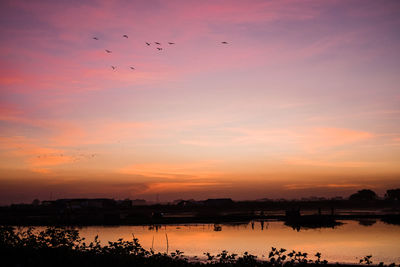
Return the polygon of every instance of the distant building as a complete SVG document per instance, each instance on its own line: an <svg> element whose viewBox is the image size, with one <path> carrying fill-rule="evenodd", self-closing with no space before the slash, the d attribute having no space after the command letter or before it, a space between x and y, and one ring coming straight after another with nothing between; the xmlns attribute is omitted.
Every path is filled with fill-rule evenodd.
<svg viewBox="0 0 400 267"><path fill-rule="evenodd" d="M132 205L135 206L143 206L147 205L147 204L146 200L142 199L134 199L136 200L132 200Z"/></svg>
<svg viewBox="0 0 400 267"><path fill-rule="evenodd" d="M204 201L204 205L207 206L219 206L217 207L224 206L229 206L233 204L234 203L232 199L230 198L220 198L218 199L208 199Z"/></svg>
<svg viewBox="0 0 400 267"><path fill-rule="evenodd" d="M258 199L255 201L260 202L273 202L273 199L267 198L261 198L263 199Z"/></svg>
<svg viewBox="0 0 400 267"><path fill-rule="evenodd" d="M179 199L172 201L172 205L177 205L181 202L184 201L186 201L182 199Z"/></svg>
<svg viewBox="0 0 400 267"><path fill-rule="evenodd" d="M324 197L310 196L312 197L305 197L301 198L301 201L308 201L312 202L319 201L324 201L328 200Z"/></svg>
<svg viewBox="0 0 400 267"><path fill-rule="evenodd" d="M119 206L123 208L131 208L133 204L133 201L129 199L124 199L126 200L120 200L117 202L118 206Z"/></svg>
<svg viewBox="0 0 400 267"><path fill-rule="evenodd" d="M173 202L175 203L175 205L182 207L187 207L198 206L202 204L203 204L203 203L193 200L195 199L192 199L188 200L181 200L177 202Z"/></svg>
<svg viewBox="0 0 400 267"><path fill-rule="evenodd" d="M41 205L47 207L54 206L56 202L57 201L52 201L44 200L46 201L42 201Z"/></svg>
<svg viewBox="0 0 400 267"><path fill-rule="evenodd" d="M34 199L32 202L32 206L35 206L36 207L40 205L40 200L38 199Z"/></svg>
<svg viewBox="0 0 400 267"><path fill-rule="evenodd" d="M112 199L99 198L97 199L60 199L56 201L58 206L64 206L65 208L72 209L93 208L111 208L116 206L116 201Z"/></svg>

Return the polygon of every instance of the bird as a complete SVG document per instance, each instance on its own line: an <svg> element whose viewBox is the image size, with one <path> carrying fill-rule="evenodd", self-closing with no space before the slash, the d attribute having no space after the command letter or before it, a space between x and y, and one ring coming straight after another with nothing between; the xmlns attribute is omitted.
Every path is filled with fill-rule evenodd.
<svg viewBox="0 0 400 267"><path fill-rule="evenodd" d="M131 66L130 69L134 70L135 68Z"/></svg>
<svg viewBox="0 0 400 267"><path fill-rule="evenodd" d="M98 38L97 37L93 37L94 40L98 40Z"/></svg>
<svg viewBox="0 0 400 267"><path fill-rule="evenodd" d="M170 42L167 43L171 45L175 44L176 43Z"/></svg>
<svg viewBox="0 0 400 267"><path fill-rule="evenodd" d="M112 51L106 49L105 51L108 53L112 53Z"/></svg>
<svg viewBox="0 0 400 267"><path fill-rule="evenodd" d="M224 41L220 43L224 44L228 44L228 42Z"/></svg>
<svg viewBox="0 0 400 267"><path fill-rule="evenodd" d="M124 34L126 35L123 35L123 37L128 38L128 35Z"/></svg>
<svg viewBox="0 0 400 267"><path fill-rule="evenodd" d="M146 42L147 45L150 46L150 43Z"/></svg>
<svg viewBox="0 0 400 267"><path fill-rule="evenodd" d="M155 44L160 45L162 44L158 42L154 42L156 43Z"/></svg>
<svg viewBox="0 0 400 267"><path fill-rule="evenodd" d="M162 48L158 47L157 48L158 50L162 50Z"/></svg>
<svg viewBox="0 0 400 267"><path fill-rule="evenodd" d="M116 68L115 66L111 66L111 67L114 71Z"/></svg>

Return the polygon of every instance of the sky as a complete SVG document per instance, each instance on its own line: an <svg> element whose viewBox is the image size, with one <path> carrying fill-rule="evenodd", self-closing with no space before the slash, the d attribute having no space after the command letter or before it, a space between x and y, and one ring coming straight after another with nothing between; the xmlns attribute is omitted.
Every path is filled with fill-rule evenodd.
<svg viewBox="0 0 400 267"><path fill-rule="evenodd" d="M347 196L363 188L370 188L382 196L387 189L400 187L400 1L379 1L296 1L221 0L115 1L108 0L88 1L42 1L2 0L0 8L0 204L31 202L34 198L49 199L81 197L142 198L148 200L199 199L229 197L236 200L270 198L297 198L311 196Z"/></svg>

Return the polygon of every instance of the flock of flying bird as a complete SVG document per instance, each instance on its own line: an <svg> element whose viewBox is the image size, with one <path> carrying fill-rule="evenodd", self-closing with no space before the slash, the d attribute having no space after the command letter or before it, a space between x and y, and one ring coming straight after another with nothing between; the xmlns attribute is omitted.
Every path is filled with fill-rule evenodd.
<svg viewBox="0 0 400 267"><path fill-rule="evenodd" d="M46 154L42 154L37 156L38 159L45 159L59 157L66 157L72 160L72 162L77 162L81 160L88 159L93 159L99 155L95 153L89 154L85 153L73 154L53 153L48 153Z"/></svg>
<svg viewBox="0 0 400 267"><path fill-rule="evenodd" d="M163 49L160 42L155 42L153 43L158 46L155 48L159 51L163 50ZM112 51L107 49L105 49L105 52L108 53L112 53ZM125 34L121 36L124 38L129 38L128 35ZM112 65L111 68L114 70L116 70L116 66ZM148 46L152 45L150 44L152 43L146 42L144 43ZM168 42L169 45L173 45L176 43L172 42ZM134 70L136 69L132 66L128 67L132 70ZM220 43L223 44L228 44L228 42L224 41ZM93 37L94 40L99 40L99 38L97 37Z"/></svg>
<svg viewBox="0 0 400 267"><path fill-rule="evenodd" d="M80 160L85 158L88 159L92 159L98 156L97 154L83 154L83 153L72 155L67 155L56 153L50 153L48 154L42 154L37 156L37 158L43 158L58 157L62 157L66 156L70 157L73 161L74 162L76 162ZM153 43L158 46L155 48L159 51L163 50L163 49L160 42L155 42ZM106 54L107 53L112 53L112 51L107 49L105 49ZM172 42L168 42L168 45L173 45L176 43ZM148 46L151 46L151 43L147 42L144 43ZM113 66L110 67L114 70L116 70L116 66L111 65ZM228 44L228 42L224 41L220 43L223 44ZM121 37L125 38L128 38L128 35L124 35ZM129 67L131 70L135 70L135 68L131 66ZM93 37L94 40L99 40L99 38L97 37ZM17 148L20 149L22 148Z"/></svg>

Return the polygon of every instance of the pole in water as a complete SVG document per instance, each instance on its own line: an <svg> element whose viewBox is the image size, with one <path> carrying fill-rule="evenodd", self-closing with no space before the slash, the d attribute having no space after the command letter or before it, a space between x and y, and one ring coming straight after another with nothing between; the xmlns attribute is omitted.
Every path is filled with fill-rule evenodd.
<svg viewBox="0 0 400 267"><path fill-rule="evenodd" d="M165 233L166 237L166 242L167 246L166 253L168 254L169 245L167 233Z"/></svg>

